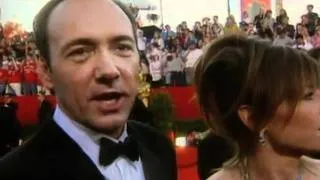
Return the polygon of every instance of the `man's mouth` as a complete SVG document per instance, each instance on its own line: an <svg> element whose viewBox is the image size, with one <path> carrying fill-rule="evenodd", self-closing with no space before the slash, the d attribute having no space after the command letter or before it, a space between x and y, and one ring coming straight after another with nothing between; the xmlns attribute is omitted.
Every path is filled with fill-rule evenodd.
<svg viewBox="0 0 320 180"><path fill-rule="evenodd" d="M93 100L98 101L114 101L121 98L123 95L124 97L124 94L119 92L105 92L107 93L102 93L97 95L93 97Z"/></svg>
<svg viewBox="0 0 320 180"><path fill-rule="evenodd" d="M97 103L98 110L104 113L110 113L119 111L121 109L125 95L125 93L117 92L104 92L106 93L101 93L94 96L93 95L92 101L93 99L94 103Z"/></svg>

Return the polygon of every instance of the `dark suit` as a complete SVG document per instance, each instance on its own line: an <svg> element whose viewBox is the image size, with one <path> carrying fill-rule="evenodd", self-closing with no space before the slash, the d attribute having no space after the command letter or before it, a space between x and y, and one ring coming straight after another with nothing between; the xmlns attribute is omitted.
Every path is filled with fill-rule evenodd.
<svg viewBox="0 0 320 180"><path fill-rule="evenodd" d="M142 100L138 98L136 98L130 114L129 117L130 120L134 120L150 126L155 127L155 124L153 119L153 115L144 104Z"/></svg>
<svg viewBox="0 0 320 180"><path fill-rule="evenodd" d="M104 178L97 168L90 159L70 137L52 120L43 126L41 130L23 146L19 148L14 152L10 154L0 161L0 180L6 180L8 179L13 180L89 180L103 180ZM139 145L142 163L146 180L176 180L177 178L175 152L169 140L152 129L140 123L132 121L133 122L128 122L128 134L137 140Z"/></svg>
<svg viewBox="0 0 320 180"><path fill-rule="evenodd" d="M53 115L53 108L49 101L45 100L43 100L40 104L40 106L38 112L38 122L39 120L40 124L42 124L51 119L52 119Z"/></svg>
<svg viewBox="0 0 320 180"><path fill-rule="evenodd" d="M20 125L18 121L17 114L17 104L12 102L6 105L2 104L0 107L0 157L7 153L9 151L13 148L17 146L20 138Z"/></svg>

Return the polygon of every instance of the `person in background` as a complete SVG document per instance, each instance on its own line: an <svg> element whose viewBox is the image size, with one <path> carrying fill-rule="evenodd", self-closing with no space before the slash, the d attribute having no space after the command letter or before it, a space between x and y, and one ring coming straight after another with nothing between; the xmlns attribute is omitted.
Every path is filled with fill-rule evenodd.
<svg viewBox="0 0 320 180"><path fill-rule="evenodd" d="M289 24L289 17L282 17L281 21L282 23L276 27L281 27L287 32L287 36L291 38L292 39L294 39L295 33L295 29L293 25Z"/></svg>
<svg viewBox="0 0 320 180"><path fill-rule="evenodd" d="M312 47L319 48L320 48L320 27L317 27L314 35L311 39L311 44L314 46Z"/></svg>
<svg viewBox="0 0 320 180"><path fill-rule="evenodd" d="M32 54L28 54L23 64L23 75L24 79L23 86L23 94L26 95L37 95L37 76L36 69L37 69L36 65L36 61L33 55Z"/></svg>
<svg viewBox="0 0 320 180"><path fill-rule="evenodd" d="M45 78L43 77L39 77L38 73L39 74L41 74L41 70L42 68L44 69L49 68L45 66L45 61L44 59L39 57L40 58L36 58L36 67L37 83L37 91L38 93L43 92L46 94L44 95L50 95L52 94L50 89L46 88L42 83L41 79ZM47 76L46 78L48 78Z"/></svg>
<svg viewBox="0 0 320 180"><path fill-rule="evenodd" d="M165 46L164 41L161 37L161 34L157 31L155 31L154 34L154 36L151 40L151 44L157 43L159 48L159 50L163 50Z"/></svg>
<svg viewBox="0 0 320 180"><path fill-rule="evenodd" d="M184 70L185 64L182 59L182 58L178 53L176 47L173 47L170 51L166 56L166 64L168 76L168 85L173 86L183 86L186 84L185 81L185 75Z"/></svg>
<svg viewBox="0 0 320 180"><path fill-rule="evenodd" d="M262 29L269 30L272 32L274 32L274 28L276 23L275 19L272 16L272 12L271 10L267 10L265 14L264 19L262 21Z"/></svg>
<svg viewBox="0 0 320 180"><path fill-rule="evenodd" d="M236 33L240 30L239 29L236 22L235 23L235 19L233 15L231 15L227 17L226 23L224 27L224 34L227 34L225 35L230 34Z"/></svg>
<svg viewBox="0 0 320 180"><path fill-rule="evenodd" d="M46 92L44 91L40 91L38 95L39 105L40 103L37 115L39 123L39 124L43 124L52 119L53 115L54 109L50 102L46 99Z"/></svg>
<svg viewBox="0 0 320 180"><path fill-rule="evenodd" d="M168 48L168 43L170 38L175 38L175 36L176 36L174 31L172 31L170 26L169 25L165 25L164 29L162 31L161 36L164 42L165 48Z"/></svg>
<svg viewBox="0 0 320 180"><path fill-rule="evenodd" d="M252 23L252 21L250 17L249 16L248 12L246 11L245 10L242 14L242 18L241 16L242 19L240 23L248 25L251 23Z"/></svg>
<svg viewBox="0 0 320 180"><path fill-rule="evenodd" d="M145 53L146 49L147 41L146 37L144 37L144 34L142 30L140 29L138 29L137 32L137 41L139 53Z"/></svg>
<svg viewBox="0 0 320 180"><path fill-rule="evenodd" d="M320 162L311 161L303 155L320 151L320 92L319 87L320 71L318 62L304 52L287 47L271 46L261 42L238 35L223 37L211 45L198 63L195 70L195 80L196 92L202 112L210 129L219 135L228 139L232 142L233 157L224 163L222 169L207 179L212 180L240 180L301 179L316 180L320 179Z"/></svg>
<svg viewBox="0 0 320 180"><path fill-rule="evenodd" d="M263 8L260 8L258 15L256 15L253 22L257 30L257 31L262 28L263 20L265 15L264 10Z"/></svg>
<svg viewBox="0 0 320 180"><path fill-rule="evenodd" d="M211 29L215 36L215 37L219 37L223 35L224 35L224 29L222 24L220 23L219 22L219 18L218 16L214 16L213 19L213 23L211 27L208 28Z"/></svg>
<svg viewBox="0 0 320 180"><path fill-rule="evenodd" d="M315 28L316 28L315 25L316 19L320 17L319 16L317 13L313 12L314 6L312 4L308 4L310 5L307 5L307 12L306 16L309 22L310 26L311 27L307 30L311 31L309 32L311 36L313 36Z"/></svg>
<svg viewBox="0 0 320 180"><path fill-rule="evenodd" d="M315 27L313 23L311 23L311 22L307 15L302 15L301 18L301 23L303 27L305 27L308 33L308 35L313 36L314 34Z"/></svg>
<svg viewBox="0 0 320 180"><path fill-rule="evenodd" d="M33 24L36 43L48 68L42 68L39 75L45 87L55 90L57 105L53 117L29 140L14 152L0 159L0 179L16 180L21 179L44 180L71 179L84 180L90 179L95 180L115 179L130 180L177 180L176 158L172 144L169 139L155 129L135 121L127 121L138 91L139 55L137 47L136 32L136 23L127 7L118 1L108 0L50 0L40 11L36 16Z"/></svg>
<svg viewBox="0 0 320 180"><path fill-rule="evenodd" d="M203 36L202 30L201 29L201 25L200 21L196 21L195 23L192 31L194 32L194 35L197 40L197 41L202 40ZM170 48L169 48L167 49L172 49Z"/></svg>
<svg viewBox="0 0 320 180"><path fill-rule="evenodd" d="M276 21L277 25L281 25L283 20L283 18L289 18L285 9L280 9L279 14L276 18Z"/></svg>
<svg viewBox="0 0 320 180"><path fill-rule="evenodd" d="M307 51L312 49L313 48L312 44L307 41L305 41L302 35L298 35L296 36L295 45L294 43L293 48L298 49L307 50Z"/></svg>
<svg viewBox="0 0 320 180"><path fill-rule="evenodd" d="M2 62L0 62L0 96L4 96L4 95L6 91L8 79L8 70L6 69L2 66Z"/></svg>
<svg viewBox="0 0 320 180"><path fill-rule="evenodd" d="M294 40L287 36L287 32L282 27L278 27L276 30L277 36L274 40L272 44L272 45L277 46L288 46L292 47L294 44Z"/></svg>
<svg viewBox="0 0 320 180"><path fill-rule="evenodd" d="M22 69L21 64L18 60L17 62L14 57L9 57L8 68L8 80L7 93L13 94L17 96L21 96L23 94L21 93L22 91L21 85L22 81Z"/></svg>
<svg viewBox="0 0 320 180"><path fill-rule="evenodd" d="M149 64L149 70L152 80L151 86L155 88L158 88L164 86L164 71L165 63L163 59L164 57L164 53L160 48L158 43L154 43L151 45L151 49L150 51L147 55L147 57Z"/></svg>
<svg viewBox="0 0 320 180"><path fill-rule="evenodd" d="M5 94L4 98L4 102L0 104L0 157L4 156L6 154L18 146L21 139L21 127L17 117L17 113L18 107L17 103L13 101L13 94Z"/></svg>
<svg viewBox="0 0 320 180"><path fill-rule="evenodd" d="M192 80L194 72L194 67L197 62L199 58L203 53L202 49L198 49L197 46L196 42L192 42L194 43L190 44L188 49L182 57L184 62L185 62L185 67L186 81L187 85L188 85L192 84Z"/></svg>

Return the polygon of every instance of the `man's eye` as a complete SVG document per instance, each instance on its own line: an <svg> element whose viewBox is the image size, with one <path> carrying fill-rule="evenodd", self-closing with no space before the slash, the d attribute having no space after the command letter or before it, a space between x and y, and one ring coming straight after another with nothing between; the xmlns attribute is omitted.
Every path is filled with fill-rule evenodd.
<svg viewBox="0 0 320 180"><path fill-rule="evenodd" d="M121 44L116 47L117 54L118 52L120 56L131 56L134 51L134 49L132 45L122 44Z"/></svg>
<svg viewBox="0 0 320 180"><path fill-rule="evenodd" d="M82 61L88 59L91 55L93 51L92 48L78 48L80 49L76 49L72 51L70 51L72 52L68 54L68 58L73 59L71 60Z"/></svg>

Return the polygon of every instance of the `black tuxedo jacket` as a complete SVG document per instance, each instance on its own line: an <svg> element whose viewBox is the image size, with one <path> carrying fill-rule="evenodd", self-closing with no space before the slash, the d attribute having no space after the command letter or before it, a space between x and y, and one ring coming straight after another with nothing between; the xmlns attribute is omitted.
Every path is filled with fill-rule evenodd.
<svg viewBox="0 0 320 180"><path fill-rule="evenodd" d="M18 107L16 103L9 103L9 104L5 106L4 104L0 105L0 156L1 156L7 152L4 148L8 145L15 147L19 144L18 143L20 136L20 125L16 113L17 115L17 109Z"/></svg>
<svg viewBox="0 0 320 180"><path fill-rule="evenodd" d="M0 179L3 180L86 180L104 180L104 177L90 159L70 137L52 120L46 123L40 131L36 134L30 140L13 152L4 157L0 162ZM128 134L132 135L138 142L140 150L144 173L146 180L177 180L177 175L175 153L171 143L166 137L158 133L149 127L137 122L128 122Z"/></svg>

